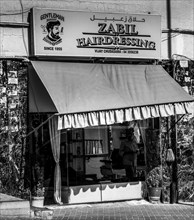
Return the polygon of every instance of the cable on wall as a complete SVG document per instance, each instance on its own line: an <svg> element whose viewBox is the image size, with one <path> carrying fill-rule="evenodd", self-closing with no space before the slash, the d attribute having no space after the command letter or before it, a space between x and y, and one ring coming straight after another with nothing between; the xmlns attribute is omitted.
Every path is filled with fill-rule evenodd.
<svg viewBox="0 0 194 220"><path fill-rule="evenodd" d="M27 55L29 55L27 45L25 41L24 34L24 29L22 26L22 37L25 49ZM22 18L22 23L24 23L24 13L22 12L24 12L22 0L19 0L20 2L22 13L21 12Z"/></svg>

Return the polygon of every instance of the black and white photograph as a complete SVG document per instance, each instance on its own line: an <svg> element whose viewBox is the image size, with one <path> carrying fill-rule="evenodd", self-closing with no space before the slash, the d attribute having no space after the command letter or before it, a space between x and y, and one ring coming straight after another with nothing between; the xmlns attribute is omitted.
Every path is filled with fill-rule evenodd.
<svg viewBox="0 0 194 220"><path fill-rule="evenodd" d="M0 0L0 220L16 219L21 220L43 219L60 220L187 220L194 219L194 0L22 0Z"/></svg>

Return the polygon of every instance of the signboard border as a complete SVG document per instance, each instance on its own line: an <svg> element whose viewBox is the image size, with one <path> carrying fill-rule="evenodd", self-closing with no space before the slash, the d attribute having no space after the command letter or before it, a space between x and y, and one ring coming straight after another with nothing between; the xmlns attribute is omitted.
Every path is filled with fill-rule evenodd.
<svg viewBox="0 0 194 220"><path fill-rule="evenodd" d="M160 59L161 57L161 30L160 33L160 43L158 47L159 47L159 57L143 57L139 56L135 58L136 57L132 57L110 56L102 56L96 55L96 56L92 54L93 55L64 55L44 54L37 54L37 49L36 51L37 45L37 43L35 37L35 24L34 20L35 16L35 10L51 10L65 12L72 12L91 13L98 13L106 15L111 14L113 14L122 15L127 13L115 12L109 12L91 11L77 10L57 9L33 7L30 11L30 55L31 57L42 58L50 58L52 57L54 59L80 59L80 58L85 60L90 59L96 59L121 60L151 60ZM155 14L149 14L148 14L137 13L132 15L140 16L159 16L160 18L160 25L161 23L161 15ZM128 14L131 15L133 14Z"/></svg>

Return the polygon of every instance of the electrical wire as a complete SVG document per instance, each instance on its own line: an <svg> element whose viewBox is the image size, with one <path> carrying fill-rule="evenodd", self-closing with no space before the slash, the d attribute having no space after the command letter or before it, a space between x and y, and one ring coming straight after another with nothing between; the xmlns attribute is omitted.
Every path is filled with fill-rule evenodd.
<svg viewBox="0 0 194 220"><path fill-rule="evenodd" d="M179 57L184 58L191 61L193 60L188 57L180 54L172 54L171 58L174 59L176 58L174 58L175 56Z"/></svg>
<svg viewBox="0 0 194 220"><path fill-rule="evenodd" d="M53 114L39 125L27 134L22 137L26 138L27 137L38 130L39 129L45 124L52 118L56 115L55 113Z"/></svg>
<svg viewBox="0 0 194 220"><path fill-rule="evenodd" d="M28 50L27 45L25 41L24 34L24 29L22 26L22 37L25 49L27 56L28 54ZM22 13L21 11L22 19L23 24L24 22L24 15L23 10L24 12L22 0L19 0L20 2Z"/></svg>
<svg viewBox="0 0 194 220"><path fill-rule="evenodd" d="M169 39L170 38L171 39L175 37L176 37L182 33L176 33L178 34L174 34L174 35L169 37L162 40L161 42L163 42Z"/></svg>

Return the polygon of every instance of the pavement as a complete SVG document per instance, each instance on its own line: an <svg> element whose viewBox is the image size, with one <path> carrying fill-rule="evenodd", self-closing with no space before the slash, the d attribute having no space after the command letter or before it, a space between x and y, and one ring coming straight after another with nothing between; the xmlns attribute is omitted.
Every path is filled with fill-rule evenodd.
<svg viewBox="0 0 194 220"><path fill-rule="evenodd" d="M3 220L17 219L20 220L41 219L64 220L169 220L194 220L194 204L167 204L157 203L153 204L148 202L144 200L135 200L131 201L114 202L104 203L87 204L73 205L51 206L47 206L43 209L34 210L33 215L31 212L31 216L16 216L18 215L4 216L0 215L0 219Z"/></svg>

